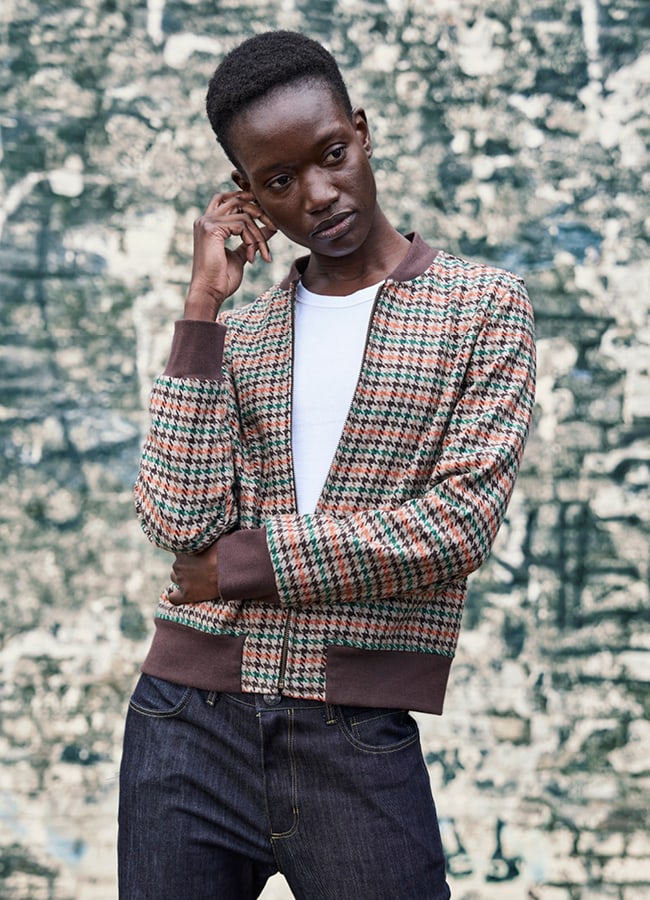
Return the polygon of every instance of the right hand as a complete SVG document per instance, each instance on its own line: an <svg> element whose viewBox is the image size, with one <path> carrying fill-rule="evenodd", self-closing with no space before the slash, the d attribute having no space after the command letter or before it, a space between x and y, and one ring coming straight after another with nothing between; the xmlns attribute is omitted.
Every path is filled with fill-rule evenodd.
<svg viewBox="0 0 650 900"><path fill-rule="evenodd" d="M214 321L222 303L238 289L241 283L245 264L253 262L257 252L266 263L272 261L267 242L277 230L256 202L254 196L249 192L239 190L213 195L205 213L194 222L194 251L191 283L185 303L185 318L200 319ZM227 248L226 243L231 236L240 236L241 244L234 249Z"/></svg>
<svg viewBox="0 0 650 900"><path fill-rule="evenodd" d="M174 605L208 602L219 598L218 573L217 541L207 549L197 554L175 554L175 560L171 573L171 583L167 591L167 600Z"/></svg>

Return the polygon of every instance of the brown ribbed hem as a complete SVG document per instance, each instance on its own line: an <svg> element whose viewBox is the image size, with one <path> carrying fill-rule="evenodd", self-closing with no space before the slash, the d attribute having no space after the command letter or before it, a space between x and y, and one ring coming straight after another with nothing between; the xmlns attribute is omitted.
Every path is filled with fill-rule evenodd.
<svg viewBox="0 0 650 900"><path fill-rule="evenodd" d="M400 708L442 715L445 693L452 659L434 654L402 651L370 651L342 645L330 645L327 649L326 692L327 702L344 705Z"/></svg>
<svg viewBox="0 0 650 900"><path fill-rule="evenodd" d="M220 323L197 320L180 320L175 323L175 329L169 359L164 374L171 377L182 378L195 378L209 380L222 380L222 364L226 327Z"/></svg>
<svg viewBox="0 0 650 900"><path fill-rule="evenodd" d="M326 701L333 704L360 706L397 708L442 715L444 697L452 660L435 654L393 651L371 651L331 644L327 649ZM241 670L245 636L211 635L191 627L156 618L156 629L150 650L142 666L143 673L176 683L209 691L241 692Z"/></svg>
<svg viewBox="0 0 650 900"><path fill-rule="evenodd" d="M259 600L276 604L280 603L274 572L266 538L266 530L262 528L236 531L219 539L217 552L218 578L220 596L224 601Z"/></svg>
<svg viewBox="0 0 650 900"><path fill-rule="evenodd" d="M245 636L211 635L190 627L156 618L156 629L149 652L142 666L142 672L175 683L210 691L241 692L241 671Z"/></svg>

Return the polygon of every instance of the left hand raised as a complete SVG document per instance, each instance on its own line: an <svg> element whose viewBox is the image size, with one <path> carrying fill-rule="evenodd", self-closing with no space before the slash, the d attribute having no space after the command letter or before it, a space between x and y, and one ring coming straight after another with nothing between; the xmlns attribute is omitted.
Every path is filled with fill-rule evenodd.
<svg viewBox="0 0 650 900"><path fill-rule="evenodd" d="M206 550L198 554L176 554L174 563L171 572L172 583L167 593L167 600L174 605L198 603L218 599L219 593L217 574L217 547L216 542Z"/></svg>

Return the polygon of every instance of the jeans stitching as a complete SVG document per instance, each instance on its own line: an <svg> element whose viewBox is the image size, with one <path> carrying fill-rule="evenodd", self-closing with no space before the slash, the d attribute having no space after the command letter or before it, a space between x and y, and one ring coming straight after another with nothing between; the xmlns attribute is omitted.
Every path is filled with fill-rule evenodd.
<svg viewBox="0 0 650 900"><path fill-rule="evenodd" d="M224 692L222 695L225 700L238 706L248 709L255 709L255 704L254 699L250 701L244 699L242 696L227 692ZM250 694L251 698L255 698L253 694Z"/></svg>
<svg viewBox="0 0 650 900"><path fill-rule="evenodd" d="M146 717L153 718L173 718L178 716L188 705L194 692L193 688L187 687L178 702L171 708L164 710L157 710L141 705L132 696L129 702L129 708L135 712Z"/></svg>
<svg viewBox="0 0 650 900"><path fill-rule="evenodd" d="M295 715L294 710L291 708L287 710L288 730L288 749L291 772L291 803L294 820L293 824L289 830L279 833L271 832L271 840L276 840L291 837L298 831L299 813L297 798L297 770L295 752L295 742L294 723Z"/></svg>
<svg viewBox="0 0 650 900"><path fill-rule="evenodd" d="M363 742L353 734L351 726L358 723L351 719L349 724L344 715L340 714L337 718L336 723L339 728L341 733L348 742L357 749L363 752L375 755L382 755L388 753L396 752L406 748L417 742L419 737L417 726L415 724L413 734L390 746L384 747ZM384 713L362 721L374 721L388 714Z"/></svg>

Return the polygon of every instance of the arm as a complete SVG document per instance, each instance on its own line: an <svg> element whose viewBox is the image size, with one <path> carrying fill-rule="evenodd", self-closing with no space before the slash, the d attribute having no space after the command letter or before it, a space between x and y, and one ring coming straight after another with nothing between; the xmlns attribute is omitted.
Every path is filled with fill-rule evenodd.
<svg viewBox="0 0 650 900"><path fill-rule="evenodd" d="M219 324L202 321L182 321L177 323L169 362L164 374L155 381L150 400L151 423L142 454L134 491L135 507L143 529L150 540L161 548L172 551L195 552L237 525L238 511L234 487L239 444L238 420L228 377L223 375L222 360L225 327Z"/></svg>
<svg viewBox="0 0 650 900"><path fill-rule="evenodd" d="M464 382L425 493L393 509L379 508L339 517L318 512L307 516L290 515L269 518L262 529L281 604L290 607L322 602L377 601L399 595L414 595L433 586L464 578L486 560L506 509L515 481L528 432L534 393L534 346L532 312L523 284L511 279L496 286L474 345L469 350ZM220 578L222 596L234 599L237 579L243 575L237 561L244 532L236 532L220 540ZM245 595L252 598L266 594L265 587Z"/></svg>
<svg viewBox="0 0 650 900"><path fill-rule="evenodd" d="M249 194L240 191L213 196L205 215L195 221L192 278L185 305L185 320L177 323L171 355L165 373L156 380L151 397L151 425L144 448L134 492L136 509L146 535L159 546L170 551L194 552L204 549L237 524L236 465L239 444L238 413L226 366L222 367L226 328L215 321L222 302L239 288L245 264L252 261L258 252L268 262L270 258L267 241L275 231ZM234 235L241 237L241 243L234 251L227 248L226 241Z"/></svg>

